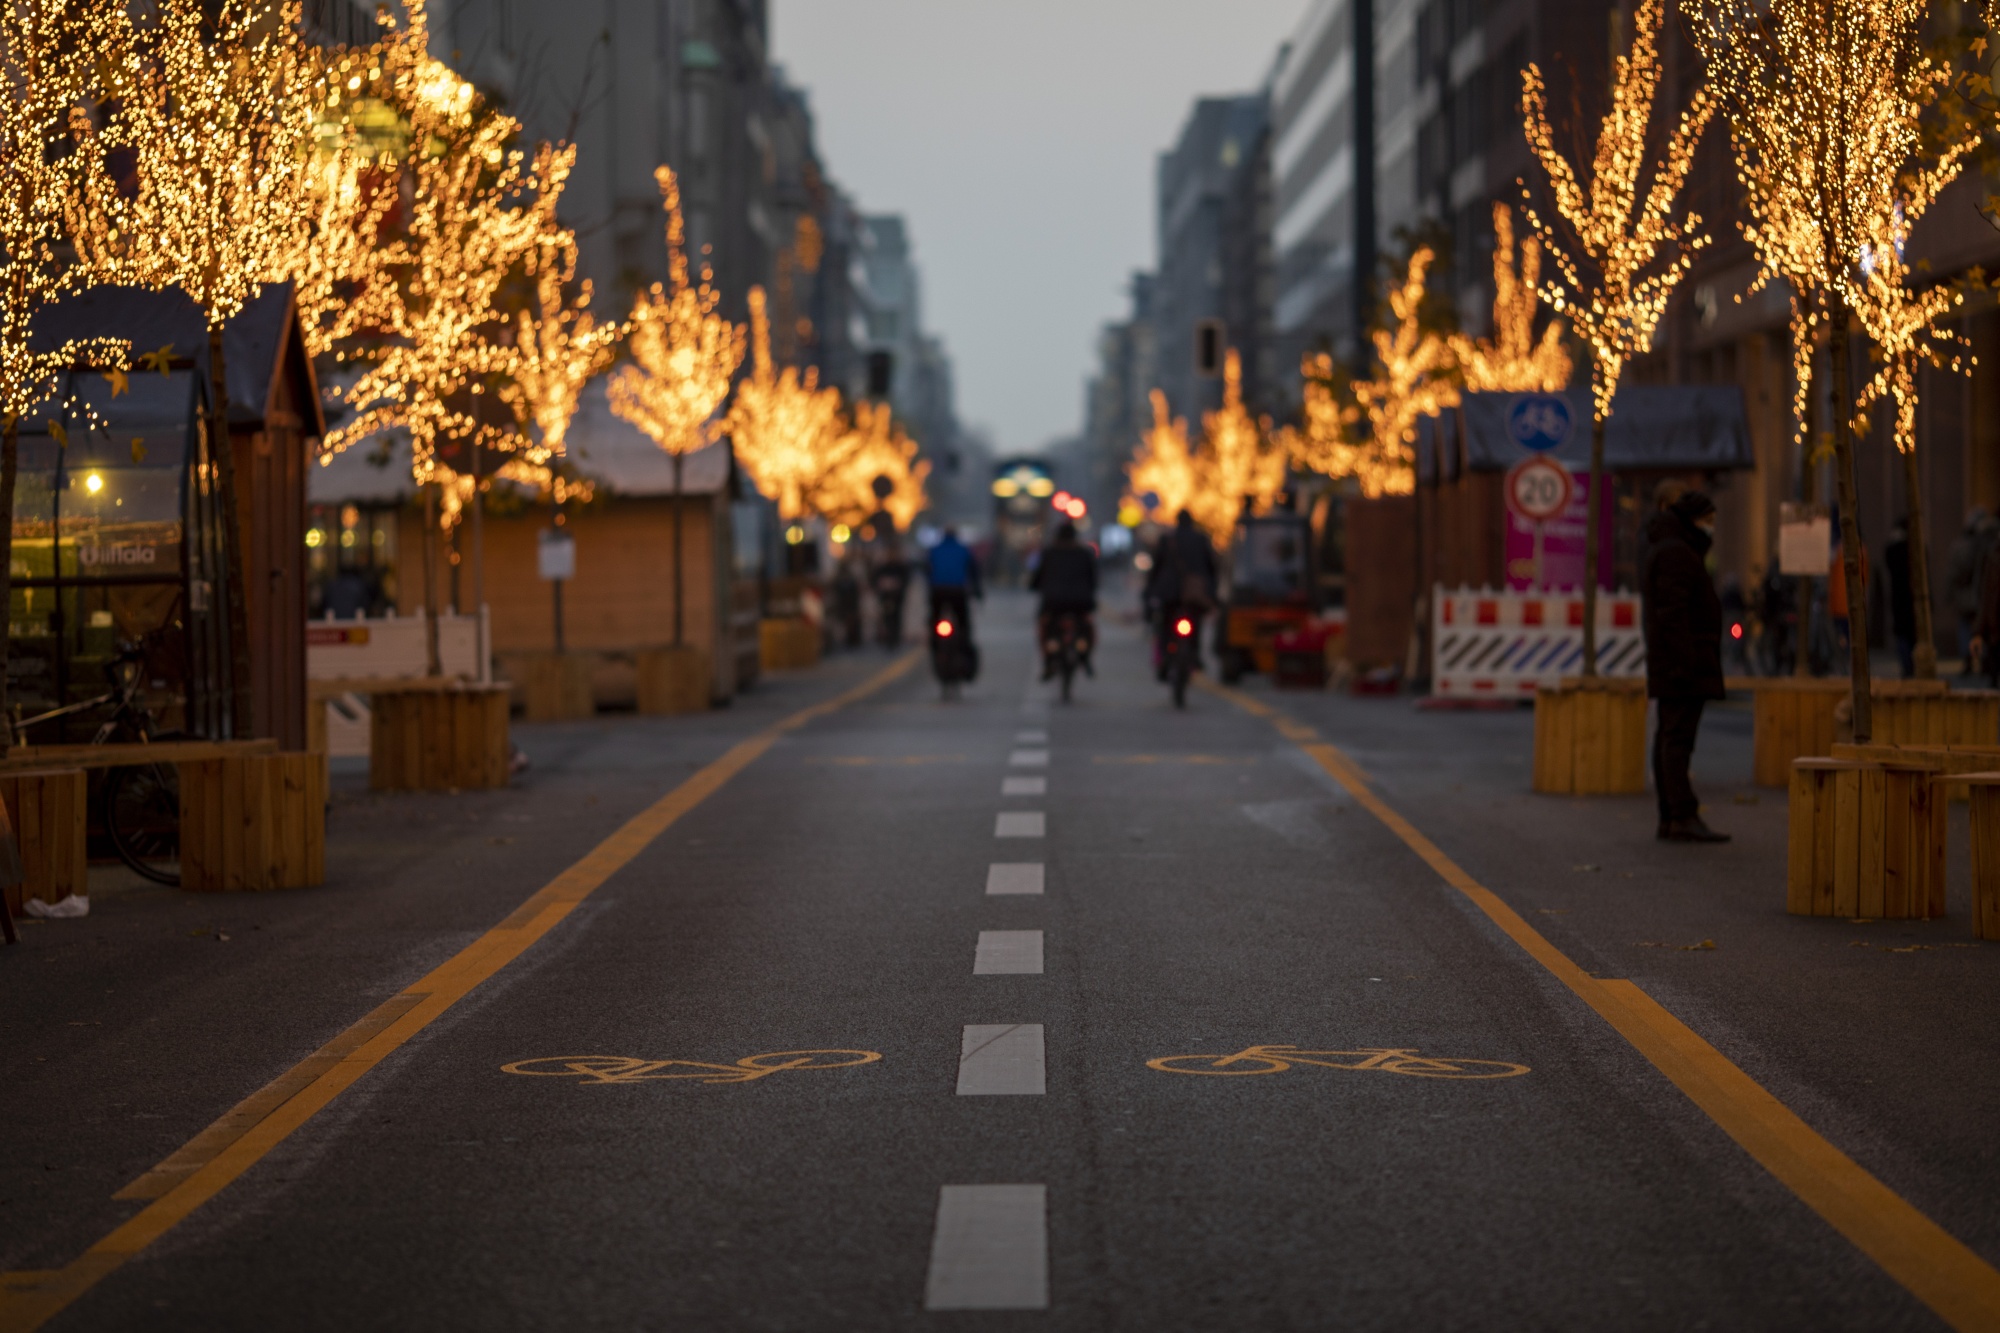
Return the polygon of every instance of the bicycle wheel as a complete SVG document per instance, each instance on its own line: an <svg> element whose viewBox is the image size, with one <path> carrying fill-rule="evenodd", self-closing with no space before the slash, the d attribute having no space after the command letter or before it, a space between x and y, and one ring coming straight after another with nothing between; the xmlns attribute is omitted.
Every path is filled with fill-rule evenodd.
<svg viewBox="0 0 2000 1333"><path fill-rule="evenodd" d="M177 886L180 882L180 808L177 766L169 762L114 768L107 775L103 793L105 825L112 846L122 860L141 876L164 885Z"/></svg>
<svg viewBox="0 0 2000 1333"><path fill-rule="evenodd" d="M1178 1055L1147 1060L1147 1067L1162 1072L1211 1076L1253 1076L1283 1072L1291 1067L1288 1061L1268 1056L1234 1055Z"/></svg>

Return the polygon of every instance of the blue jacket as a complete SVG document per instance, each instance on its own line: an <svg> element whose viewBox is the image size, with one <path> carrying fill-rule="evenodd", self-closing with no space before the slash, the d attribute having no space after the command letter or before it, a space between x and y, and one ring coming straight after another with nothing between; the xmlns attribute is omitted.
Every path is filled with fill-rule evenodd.
<svg viewBox="0 0 2000 1333"><path fill-rule="evenodd" d="M930 549L927 567L927 580L932 589L965 589L975 595L981 595L980 572L975 558L969 548L955 537L946 536Z"/></svg>

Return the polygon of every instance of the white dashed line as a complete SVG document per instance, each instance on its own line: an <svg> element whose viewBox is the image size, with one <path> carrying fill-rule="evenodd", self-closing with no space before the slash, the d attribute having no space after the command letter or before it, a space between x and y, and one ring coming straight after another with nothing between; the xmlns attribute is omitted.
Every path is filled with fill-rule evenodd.
<svg viewBox="0 0 2000 1333"><path fill-rule="evenodd" d="M1043 863L995 863L990 865L986 888L986 895L1043 895L1045 886L1045 868Z"/></svg>
<svg viewBox="0 0 2000 1333"><path fill-rule="evenodd" d="M973 971L975 975L1044 974L1044 936L1042 930L979 931Z"/></svg>
<svg viewBox="0 0 2000 1333"><path fill-rule="evenodd" d="M1037 796L1046 794L1047 786L1047 778L1039 776L1010 776L1003 779L1002 796Z"/></svg>
<svg viewBox="0 0 2000 1333"><path fill-rule="evenodd" d="M1016 767L1047 767L1049 762L1049 751L1045 749L1016 749L1009 755L1009 765Z"/></svg>
<svg viewBox="0 0 2000 1333"><path fill-rule="evenodd" d="M1046 834L1046 814L1040 811L1001 812L996 816L995 837L1000 838L1043 838Z"/></svg>
<svg viewBox="0 0 2000 1333"><path fill-rule="evenodd" d="M1039 1024L1002 1024L998 1025L966 1025L963 1029L961 1054L956 1091L961 1096L1012 1095L1045 1095L1044 1028Z"/></svg>
<svg viewBox="0 0 2000 1333"><path fill-rule="evenodd" d="M940 1191L925 1297L927 1310L1048 1309L1047 1186L1037 1184L943 1185Z"/></svg>

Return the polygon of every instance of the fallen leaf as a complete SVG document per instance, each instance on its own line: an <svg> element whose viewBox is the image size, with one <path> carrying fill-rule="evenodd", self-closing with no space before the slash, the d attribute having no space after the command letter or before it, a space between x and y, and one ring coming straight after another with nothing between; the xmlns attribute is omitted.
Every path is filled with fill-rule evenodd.
<svg viewBox="0 0 2000 1333"><path fill-rule="evenodd" d="M230 940L231 936L225 933L218 931L215 937L218 941L225 942Z"/></svg>
<svg viewBox="0 0 2000 1333"><path fill-rule="evenodd" d="M1715 950L1718 946L1713 939L1705 939L1697 943L1679 947L1683 951Z"/></svg>
<svg viewBox="0 0 2000 1333"><path fill-rule="evenodd" d="M1902 953L1910 953L1922 950L1929 950L1932 946L1920 944L1898 947L1892 946L1887 950L1891 952Z"/></svg>
<svg viewBox="0 0 2000 1333"><path fill-rule="evenodd" d="M1571 868L1575 872L1594 872L1602 869L1601 865L1588 863L1575 865Z"/></svg>

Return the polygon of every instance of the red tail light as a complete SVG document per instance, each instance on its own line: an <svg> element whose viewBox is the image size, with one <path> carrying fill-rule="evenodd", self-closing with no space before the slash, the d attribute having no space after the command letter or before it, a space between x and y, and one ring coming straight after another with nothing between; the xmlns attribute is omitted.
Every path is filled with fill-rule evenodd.
<svg viewBox="0 0 2000 1333"><path fill-rule="evenodd" d="M936 624L935 632L940 638L950 638L954 632L954 625L948 620L941 620Z"/></svg>
<svg viewBox="0 0 2000 1333"><path fill-rule="evenodd" d="M1733 638L1739 640L1743 638L1743 626L1739 623L1731 625L1731 634Z"/></svg>
<svg viewBox="0 0 2000 1333"><path fill-rule="evenodd" d="M1182 637L1190 637L1193 633L1193 622L1189 619L1184 617L1177 620L1175 627L1176 633Z"/></svg>

